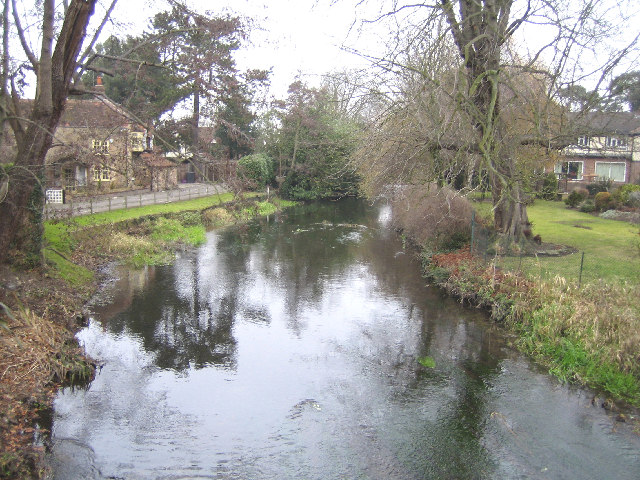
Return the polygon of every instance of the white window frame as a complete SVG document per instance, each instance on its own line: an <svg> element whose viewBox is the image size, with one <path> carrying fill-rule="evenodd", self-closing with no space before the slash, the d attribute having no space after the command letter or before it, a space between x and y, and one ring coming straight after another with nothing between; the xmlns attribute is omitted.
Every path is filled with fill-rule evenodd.
<svg viewBox="0 0 640 480"><path fill-rule="evenodd" d="M95 166L93 168L93 178L94 182L107 182L112 180L110 171L107 167Z"/></svg>
<svg viewBox="0 0 640 480"><path fill-rule="evenodd" d="M557 162L554 168L554 172L557 174L568 174L569 168L569 164L573 163L580 164L580 168L579 173L575 178L567 178L573 181L580 181L583 179L584 171L584 161L570 160L572 161L565 161ZM562 172L562 166L566 163L567 165L567 172Z"/></svg>
<svg viewBox="0 0 640 480"><path fill-rule="evenodd" d="M143 132L130 132L129 136L130 140L131 150L135 152L140 151L144 151L145 147L145 136Z"/></svg>
<svg viewBox="0 0 640 480"><path fill-rule="evenodd" d="M614 136L607 136L605 140L605 144L607 148L626 148L627 145L626 140L624 137Z"/></svg>
<svg viewBox="0 0 640 480"><path fill-rule="evenodd" d="M601 165L623 165L624 167L624 175L622 179L623 180L618 180L614 179L610 176L603 177L599 175L599 178L606 178L610 179L615 182L622 183L626 182L627 174L627 163L625 162L614 162L600 161L596 161L595 164L595 172L597 175L598 171L598 166ZM609 168L609 173L610 175L610 170Z"/></svg>
<svg viewBox="0 0 640 480"><path fill-rule="evenodd" d="M92 149L94 153L101 155L108 155L109 153L109 144L110 144L109 140L92 139Z"/></svg>
<svg viewBox="0 0 640 480"><path fill-rule="evenodd" d="M581 135L583 136L579 136L577 142L578 146L585 147L589 147L590 143L590 137L586 135Z"/></svg>

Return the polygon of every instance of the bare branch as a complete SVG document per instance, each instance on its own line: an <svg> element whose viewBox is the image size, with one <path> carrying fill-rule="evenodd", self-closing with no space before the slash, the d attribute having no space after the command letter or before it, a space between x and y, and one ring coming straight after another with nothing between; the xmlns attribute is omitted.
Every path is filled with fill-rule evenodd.
<svg viewBox="0 0 640 480"><path fill-rule="evenodd" d="M99 37L100 36L105 25L110 18L113 10L117 4L118 0L112 0L112 1L103 18L100 25L95 31L91 41L87 46L85 50L82 55L78 58L78 62L81 66L91 52ZM74 78L80 78L83 72L84 68L82 67L74 74Z"/></svg>
<svg viewBox="0 0 640 480"><path fill-rule="evenodd" d="M21 24L18 11L17 12L16 2L15 0L11 0L12 2L13 15L16 28L19 38L21 44L23 49L29 60L34 71L37 71L38 66L38 62L37 58L30 48L28 44L25 36L25 32Z"/></svg>

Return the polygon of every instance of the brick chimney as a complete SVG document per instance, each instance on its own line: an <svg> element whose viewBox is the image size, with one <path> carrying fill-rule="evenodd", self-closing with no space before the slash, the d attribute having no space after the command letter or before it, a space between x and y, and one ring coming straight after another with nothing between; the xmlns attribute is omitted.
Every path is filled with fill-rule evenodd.
<svg viewBox="0 0 640 480"><path fill-rule="evenodd" d="M96 79L96 83L94 87L94 91L98 93L103 94L105 93L105 87L103 84L102 80L102 76L98 75Z"/></svg>

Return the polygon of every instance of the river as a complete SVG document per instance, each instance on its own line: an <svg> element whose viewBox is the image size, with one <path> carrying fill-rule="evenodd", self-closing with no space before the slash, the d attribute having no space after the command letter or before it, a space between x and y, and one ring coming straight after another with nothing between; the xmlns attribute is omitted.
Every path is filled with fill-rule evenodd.
<svg viewBox="0 0 640 480"><path fill-rule="evenodd" d="M424 283L417 260L403 250L400 238L389 228L389 208L352 200L303 206L239 227L209 232L205 246L178 254L174 265L121 272L96 300L90 324L77 337L101 367L90 386L63 389L55 400L49 459L55 479L253 479L306 480L395 479L640 479L640 437L602 408L592 406L590 392L561 384L510 347L510 339L479 310L467 309Z"/></svg>

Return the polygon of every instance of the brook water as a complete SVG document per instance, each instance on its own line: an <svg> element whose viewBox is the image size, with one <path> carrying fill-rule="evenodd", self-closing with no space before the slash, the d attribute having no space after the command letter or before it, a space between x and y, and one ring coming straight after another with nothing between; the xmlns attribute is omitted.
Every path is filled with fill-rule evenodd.
<svg viewBox="0 0 640 480"><path fill-rule="evenodd" d="M284 214L230 230L211 232L204 247L180 255L175 265L136 272L123 272L96 306L91 324L78 335L90 355L103 365L88 388L64 389L56 399L50 459L56 479L297 479L640 479L640 437L605 411L590 404L592 394L564 386L512 350L500 330L490 323L482 312L466 309L424 284L417 262L404 252L398 236L388 228L389 210L357 201L344 201L294 209ZM436 367L425 367L417 360L429 356Z"/></svg>

